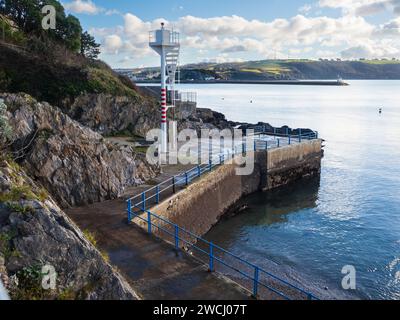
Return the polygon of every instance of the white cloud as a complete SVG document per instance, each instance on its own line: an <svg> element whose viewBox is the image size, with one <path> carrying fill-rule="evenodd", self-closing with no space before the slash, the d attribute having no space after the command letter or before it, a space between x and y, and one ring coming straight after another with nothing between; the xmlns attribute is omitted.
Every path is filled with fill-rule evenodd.
<svg viewBox="0 0 400 320"><path fill-rule="evenodd" d="M177 24L178 28L185 34L185 45L191 46L197 48L203 48L210 47L217 50L227 50L242 47L246 47L248 51L256 51L261 53L286 46L309 45L328 43L336 45L349 44L356 38L364 38L370 35L374 27L361 17L350 16L346 16L335 19L326 17L309 18L301 15L298 15L288 20L284 19L277 19L270 22L264 22L257 20L247 20L239 16L208 18L208 19L189 16L180 18Z"/></svg>
<svg viewBox="0 0 400 320"><path fill-rule="evenodd" d="M309 4L307 4L303 5L303 6L299 8L299 12L306 15L312 10L313 6Z"/></svg>
<svg viewBox="0 0 400 320"><path fill-rule="evenodd" d="M230 55L226 54L221 54L216 57L210 58L206 58L202 60L202 62L209 63L228 63L239 62L243 62L244 60L240 58L233 58L228 56Z"/></svg>
<svg viewBox="0 0 400 320"><path fill-rule="evenodd" d="M95 3L90 0L74 0L74 1L67 3L63 4L65 8L71 12L75 13L84 14L97 14L102 11L103 11L103 9L96 6Z"/></svg>
<svg viewBox="0 0 400 320"><path fill-rule="evenodd" d="M399 56L400 52L400 49L390 45L391 44L385 43L376 44L372 43L366 43L361 45L349 48L341 52L342 57L346 59L353 59L364 58L368 59L379 58L389 58Z"/></svg>
<svg viewBox="0 0 400 320"><path fill-rule="evenodd" d="M116 35L110 35L105 37L103 43L103 47L105 52L111 54L118 54L120 50L123 46L123 42L120 36Z"/></svg>
<svg viewBox="0 0 400 320"><path fill-rule="evenodd" d="M391 11L395 14L400 15L400 0L319 0L319 7L325 7L338 9L342 9L345 14L352 14L361 16L365 16L372 15L382 12L386 10Z"/></svg>
<svg viewBox="0 0 400 320"><path fill-rule="evenodd" d="M105 15L109 16L112 15L120 15L122 14L119 10L113 9L109 9L111 10L106 10L105 13Z"/></svg>
<svg viewBox="0 0 400 320"><path fill-rule="evenodd" d="M183 16L174 22L158 19L151 21L144 21L133 14L129 13L123 16L124 25L111 28L99 28L90 30L97 36L103 38L102 50L107 53L122 54L133 58L157 55L148 46L150 30L158 29L161 22L165 22L168 28L172 26L181 32L181 43L184 51L193 49L209 56L211 51L216 58L208 58L227 62L235 56L257 55L262 58L275 56L275 52L289 54L293 56L311 57L328 56L332 57L341 55L351 57L358 54L376 57L382 57L392 54L398 57L400 45L400 18L391 20L381 25L374 25L361 16L349 14L336 18L332 18L324 16L316 17L307 17L299 14L289 19L276 19L271 21L249 20L239 16L227 16L207 18L203 18L192 16ZM344 0L322 0L325 4L345 6L350 1ZM371 0L357 0L364 3Z"/></svg>

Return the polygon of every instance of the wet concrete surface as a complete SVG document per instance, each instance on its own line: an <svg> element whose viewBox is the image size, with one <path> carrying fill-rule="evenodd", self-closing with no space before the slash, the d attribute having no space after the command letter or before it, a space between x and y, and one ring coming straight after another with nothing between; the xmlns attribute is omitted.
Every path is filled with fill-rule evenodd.
<svg viewBox="0 0 400 320"><path fill-rule="evenodd" d="M206 266L185 252L175 250L173 246L149 234L136 225L127 223L126 206L125 198L121 198L87 206L66 210L67 214L73 219L82 230L87 230L95 235L98 247L109 255L111 264L116 267L131 285L141 298L155 300L163 299L170 300L188 299L193 300L244 300L251 299L249 292L230 280L216 273L209 273ZM163 180L176 172L182 172L182 168L165 168L164 173L156 179ZM131 196L139 193L149 188L148 184L129 189L126 195Z"/></svg>

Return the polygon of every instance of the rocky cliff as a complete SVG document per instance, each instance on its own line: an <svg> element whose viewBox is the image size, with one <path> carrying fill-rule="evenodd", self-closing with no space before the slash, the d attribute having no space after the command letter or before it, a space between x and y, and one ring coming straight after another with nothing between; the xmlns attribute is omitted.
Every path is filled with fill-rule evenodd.
<svg viewBox="0 0 400 320"><path fill-rule="evenodd" d="M65 214L47 193L25 174L21 167L3 155L0 160L0 275L13 299L138 299L137 295L117 272L108 264L106 256L97 250L94 246ZM49 267L50 275L54 274L55 286L42 287L43 275L45 265Z"/></svg>
<svg viewBox="0 0 400 320"><path fill-rule="evenodd" d="M78 97L74 100L73 104L63 110L74 119L78 121L82 124L89 127L95 131L105 135L108 135L124 131L128 131L136 135L145 136L148 131L158 127L160 122L159 107L156 101L150 98L146 99L139 97L137 98L125 96L115 96L108 94L85 94Z"/></svg>
<svg viewBox="0 0 400 320"><path fill-rule="evenodd" d="M73 104L63 109L68 115L82 124L89 127L95 131L105 135L110 135L123 132L125 134L133 134L145 137L149 130L160 127L160 107L156 97L150 96L146 99L141 98L137 99L130 97L118 96L114 96L107 94L85 94L76 98ZM220 129L231 128L230 122L226 120L225 115L206 108L197 108L194 114L182 120L179 120L178 129L192 129L200 131L202 129Z"/></svg>
<svg viewBox="0 0 400 320"><path fill-rule="evenodd" d="M149 165L146 160L137 156L130 150L121 148L106 142L101 135L73 120L59 109L46 103L40 103L27 95L4 94L0 96L7 106L9 123L13 129L13 155L26 169L28 174L38 180L53 196L61 206L65 207L86 204L113 198L120 196L127 186L143 183L142 178L153 178L160 169Z"/></svg>

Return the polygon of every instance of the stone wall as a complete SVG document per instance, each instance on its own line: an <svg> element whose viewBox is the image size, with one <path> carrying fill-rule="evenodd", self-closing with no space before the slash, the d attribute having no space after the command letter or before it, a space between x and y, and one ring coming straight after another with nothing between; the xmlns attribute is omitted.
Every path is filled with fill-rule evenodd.
<svg viewBox="0 0 400 320"><path fill-rule="evenodd" d="M277 149L272 149L268 151L267 160L267 183L261 187L264 190L268 190L283 186L303 178L310 176L318 175L320 173L321 163L321 159L323 154L322 147L322 140L314 140L310 141L306 141L300 144L294 144L289 146L285 146Z"/></svg>
<svg viewBox="0 0 400 320"><path fill-rule="evenodd" d="M163 217L185 229L201 236L208 232L212 226L216 224L220 217L232 209L241 197L260 190L265 191L282 186L308 176L319 174L322 154L321 140L315 140L276 149L269 150L268 153L264 151L258 151L255 155L255 168L252 175L246 176L237 176L235 169L237 165L233 163L226 164L217 168L175 195L150 210ZM145 227L146 223L137 219L138 223Z"/></svg>

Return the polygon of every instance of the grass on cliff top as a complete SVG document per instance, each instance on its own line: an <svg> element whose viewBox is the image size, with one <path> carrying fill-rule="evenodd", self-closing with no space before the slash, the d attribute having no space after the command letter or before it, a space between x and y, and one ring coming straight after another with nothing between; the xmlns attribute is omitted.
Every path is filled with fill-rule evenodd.
<svg viewBox="0 0 400 320"><path fill-rule="evenodd" d="M82 94L87 93L101 93L110 94L116 96L125 96L137 99L142 99L141 95L134 84L127 78L117 74L104 62L90 60L52 44L48 44L49 47L39 52L21 52L10 47L0 47L0 91L15 93L24 92L30 95L39 101L46 101L54 105L60 106L65 104Z"/></svg>
<svg viewBox="0 0 400 320"><path fill-rule="evenodd" d="M107 93L118 96L127 96L135 98L139 98L139 93L132 88L128 87L123 81L123 80L113 73L111 69L101 68L87 67L88 75L88 90L92 93Z"/></svg>

